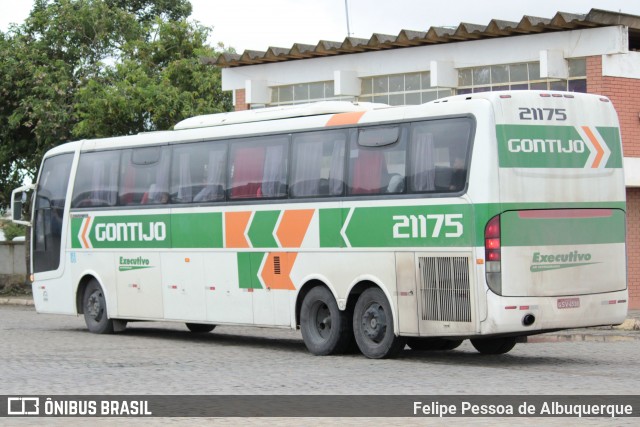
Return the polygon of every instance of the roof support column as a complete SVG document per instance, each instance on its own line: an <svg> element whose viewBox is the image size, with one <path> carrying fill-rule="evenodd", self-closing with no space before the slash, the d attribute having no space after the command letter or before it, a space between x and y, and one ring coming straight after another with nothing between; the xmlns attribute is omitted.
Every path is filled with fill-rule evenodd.
<svg viewBox="0 0 640 427"><path fill-rule="evenodd" d="M454 63L450 61L430 61L430 78L432 87L438 87L455 88L458 84L458 74L457 70L454 66Z"/></svg>
<svg viewBox="0 0 640 427"><path fill-rule="evenodd" d="M246 80L245 83L246 104L268 104L270 101L270 94L268 85L266 80Z"/></svg>
<svg viewBox="0 0 640 427"><path fill-rule="evenodd" d="M568 64L564 57L563 51L558 49L553 50L544 50L540 51L540 78L551 78L568 79Z"/></svg>
<svg viewBox="0 0 640 427"><path fill-rule="evenodd" d="M361 83L360 79L355 71L341 70L334 70L334 96L359 96L361 93Z"/></svg>

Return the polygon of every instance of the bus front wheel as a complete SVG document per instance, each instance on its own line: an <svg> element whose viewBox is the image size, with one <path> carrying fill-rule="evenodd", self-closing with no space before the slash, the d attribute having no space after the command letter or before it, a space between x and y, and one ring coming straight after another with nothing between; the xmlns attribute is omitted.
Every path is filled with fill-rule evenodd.
<svg viewBox="0 0 640 427"><path fill-rule="evenodd" d="M83 296L83 311L86 324L90 332L100 334L109 334L114 332L114 325L113 320L109 319L107 310L106 301L103 290L96 280L92 279L85 289Z"/></svg>
<svg viewBox="0 0 640 427"><path fill-rule="evenodd" d="M332 293L325 286L317 286L309 291L302 303L300 317L300 326L304 342L308 350L315 355L327 355L344 353L348 348L353 336L349 317L345 311L340 311Z"/></svg>
<svg viewBox="0 0 640 427"><path fill-rule="evenodd" d="M510 351L514 347L516 343L516 339L512 337L504 337L502 338L478 339L472 339L470 340L474 348L479 352L483 354L488 354L493 355L504 354Z"/></svg>
<svg viewBox="0 0 640 427"><path fill-rule="evenodd" d="M355 339L360 350L367 358L377 359L394 357L404 348L406 341L404 337L396 336L394 330L392 311L389 303L383 291L378 288L369 288L362 293L358 299L354 311L353 324Z"/></svg>

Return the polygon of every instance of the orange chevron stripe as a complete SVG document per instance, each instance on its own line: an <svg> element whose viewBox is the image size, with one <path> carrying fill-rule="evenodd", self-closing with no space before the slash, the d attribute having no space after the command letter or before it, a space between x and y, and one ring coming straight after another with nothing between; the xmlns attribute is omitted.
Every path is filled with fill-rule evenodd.
<svg viewBox="0 0 640 427"><path fill-rule="evenodd" d="M353 112L336 114L332 116L326 124L326 126L336 126L349 125L358 123L361 118L365 113L364 111L360 112Z"/></svg>
<svg viewBox="0 0 640 427"><path fill-rule="evenodd" d="M297 253L292 253L280 252L278 253L268 253L267 258L264 264L262 272L259 273L268 289L295 290L295 287L290 277L291 271L295 263Z"/></svg>
<svg viewBox="0 0 640 427"><path fill-rule="evenodd" d="M591 141L596 149L597 153L591 168L598 168L602 159L604 155L604 150L590 128L586 126L582 126L582 128L585 133Z"/></svg>
<svg viewBox="0 0 640 427"><path fill-rule="evenodd" d="M248 223L251 217L251 212L225 212L225 247L230 248L249 248L250 246L244 235Z"/></svg>
<svg viewBox="0 0 640 427"><path fill-rule="evenodd" d="M310 209L306 210L287 210L283 212L276 235L282 247L293 248L299 248L303 241L314 213L315 209Z"/></svg>
<svg viewBox="0 0 640 427"><path fill-rule="evenodd" d="M91 222L91 217L87 217L85 221L85 223L81 233L81 238L84 248L90 248L90 244L87 240L87 234L89 226Z"/></svg>

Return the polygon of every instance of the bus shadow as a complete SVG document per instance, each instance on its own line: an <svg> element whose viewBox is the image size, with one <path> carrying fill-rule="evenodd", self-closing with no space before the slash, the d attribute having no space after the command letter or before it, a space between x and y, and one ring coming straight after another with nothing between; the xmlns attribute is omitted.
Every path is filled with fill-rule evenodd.
<svg viewBox="0 0 640 427"><path fill-rule="evenodd" d="M483 354L473 351L455 350L445 351L420 351L405 349L401 354L400 359L402 360L420 363L434 363L450 365L489 367L503 368L513 366L536 366L540 365L561 364L582 365L587 366L592 364L593 360L582 359L573 357L571 358L549 355L536 356L517 354L517 352L498 355L489 355Z"/></svg>
<svg viewBox="0 0 640 427"><path fill-rule="evenodd" d="M291 351L303 353L307 351L304 343L300 340L286 338L266 337L262 337L254 335L234 334L213 331L208 333L195 333L188 331L170 329L143 327L145 328L127 327L127 329L119 334L129 337L158 339L198 343L209 343L226 346L240 346L265 349L269 348L280 351Z"/></svg>
<svg viewBox="0 0 640 427"><path fill-rule="evenodd" d="M510 353L499 355L489 355L481 354L463 344L462 348L446 351L428 351L412 350L407 347L394 359L396 363L456 365L468 367L494 367L498 368L542 366L567 364L585 366L589 366L594 362L590 359L584 359L577 357L566 357L550 355L535 355L519 354L516 349ZM115 336L129 337L137 339L171 340L176 342L193 343L207 343L229 347L244 347L254 349L262 349L310 355L301 338L266 337L248 333L235 333L217 329L208 333L194 333L186 330L170 329L159 327L137 327L131 325ZM358 350L355 349L345 354L336 355L331 357L358 358L367 360ZM77 329L78 332L90 334L86 329Z"/></svg>

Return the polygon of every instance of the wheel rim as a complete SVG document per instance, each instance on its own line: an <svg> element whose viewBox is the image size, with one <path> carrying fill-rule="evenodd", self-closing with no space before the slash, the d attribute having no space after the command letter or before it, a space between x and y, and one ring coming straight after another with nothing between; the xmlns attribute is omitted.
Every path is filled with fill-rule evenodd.
<svg viewBox="0 0 640 427"><path fill-rule="evenodd" d="M387 321L384 309L379 303L373 303L367 307L363 314L361 319L362 329L367 338L376 343L380 343L383 339L386 333L387 327Z"/></svg>
<svg viewBox="0 0 640 427"><path fill-rule="evenodd" d="M101 320L104 310L102 302L102 293L98 290L96 290L89 295L85 309L85 313L87 313L91 318L97 322Z"/></svg>
<svg viewBox="0 0 640 427"><path fill-rule="evenodd" d="M314 330L318 336L325 340L328 339L331 333L332 322L331 319L331 314L329 308L326 304L322 302L318 302L314 307L313 313L312 317L314 326Z"/></svg>

